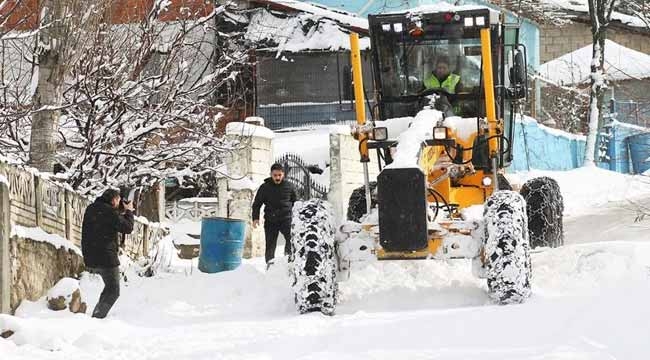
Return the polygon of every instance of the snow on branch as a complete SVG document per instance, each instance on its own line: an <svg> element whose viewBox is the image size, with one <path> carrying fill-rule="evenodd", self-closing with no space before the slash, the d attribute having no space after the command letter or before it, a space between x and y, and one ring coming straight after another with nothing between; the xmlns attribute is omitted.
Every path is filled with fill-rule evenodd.
<svg viewBox="0 0 650 360"><path fill-rule="evenodd" d="M209 173L228 176L227 161L233 152L249 145L247 141L224 137L222 120L227 112L250 104L252 71L249 55L249 41L245 39L241 24L231 19L238 19L240 10L231 4L217 6L208 14L190 14L174 21L160 20L171 3L166 0L158 0L140 22L112 26L95 20L94 16L77 16L78 26L68 33L63 54L71 59L65 70L65 85L61 92L61 106L32 108L31 94L18 94L6 98L0 111L0 150L3 155L15 153L24 159L29 147L29 124L34 113L56 110L60 112L58 133L59 143L57 162L63 170L58 175L80 192L93 192L108 185L146 185L168 177L191 178ZM37 51L47 51L51 43L42 43ZM26 74L33 78L31 66Z"/></svg>

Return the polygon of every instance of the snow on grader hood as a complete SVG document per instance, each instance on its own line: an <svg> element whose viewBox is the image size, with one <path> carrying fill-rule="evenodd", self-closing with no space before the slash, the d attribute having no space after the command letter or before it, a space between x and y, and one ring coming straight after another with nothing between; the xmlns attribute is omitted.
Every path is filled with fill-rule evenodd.
<svg viewBox="0 0 650 360"><path fill-rule="evenodd" d="M364 167L365 186L354 191L350 197L347 222L339 226L337 234L319 228L317 224L332 223L318 209L326 209L321 200L307 203L294 218L293 282L298 309L302 312L317 310L333 315L336 302L336 280L350 276L351 263L371 259L387 260L468 258L473 260L474 274L487 279L489 296L496 302L502 304L524 302L531 294L530 248L536 246L558 246L562 244L562 201L557 184L550 178L534 179L523 186L521 194L510 190L503 173L512 160L514 118L526 99L527 79L524 48L518 42L518 25L504 23L488 9L480 7L369 15L378 122L366 122L358 40L356 34L350 35L358 122L351 132L359 142L360 157ZM424 79L431 76L442 78L452 73L461 78L460 85L453 88L428 88ZM380 172L376 182L370 182L367 169L370 150L376 150L379 160Z"/></svg>

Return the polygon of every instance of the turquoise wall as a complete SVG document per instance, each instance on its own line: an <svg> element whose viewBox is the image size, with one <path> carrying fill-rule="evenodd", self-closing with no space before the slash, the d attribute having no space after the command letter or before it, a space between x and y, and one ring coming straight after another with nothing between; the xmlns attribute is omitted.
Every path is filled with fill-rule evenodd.
<svg viewBox="0 0 650 360"><path fill-rule="evenodd" d="M585 138L582 136L577 136L560 131L555 129L551 129L539 124L533 120L527 120L520 122L518 121L515 126L513 162L509 168L509 171L526 171L531 169L548 170L568 170L576 168L582 165L584 157L585 143Z"/></svg>
<svg viewBox="0 0 650 360"><path fill-rule="evenodd" d="M581 166L584 158L586 140L585 136L577 136L543 126L532 120L528 119L524 121L516 123L514 141L514 160L508 171L524 171L532 169L549 170L570 170ZM611 121L604 128L604 132L598 135L597 146L598 150L597 165L601 168L621 173L634 173L632 165L629 146L628 142L631 136L644 133L650 133L650 129L644 128L615 121ZM650 152L647 147L641 147L641 161L645 163L645 154ZM641 171L647 169L642 166Z"/></svg>

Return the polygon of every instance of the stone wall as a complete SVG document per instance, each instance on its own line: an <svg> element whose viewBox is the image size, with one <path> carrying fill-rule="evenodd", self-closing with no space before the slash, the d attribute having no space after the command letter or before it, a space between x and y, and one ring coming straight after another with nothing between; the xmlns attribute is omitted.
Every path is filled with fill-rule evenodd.
<svg viewBox="0 0 650 360"><path fill-rule="evenodd" d="M10 241L11 275L11 283L10 306L11 312L15 311L22 300L36 301L41 297L62 278L67 277L77 278L84 270L83 259L78 248L72 249L67 249L63 247L58 248L47 242L36 241L28 238L13 236Z"/></svg>
<svg viewBox="0 0 650 360"><path fill-rule="evenodd" d="M332 204L338 219L345 219L347 212L347 204L350 196L353 191L364 184L363 166L361 162L358 147L358 141L348 134L338 133L330 133L330 189L328 195L328 199ZM374 150L370 150L370 163L368 164L370 181L375 181L379 171L376 155Z"/></svg>
<svg viewBox="0 0 650 360"><path fill-rule="evenodd" d="M588 24L574 22L568 25L562 26L543 26L540 33L540 45L541 63L544 63L588 45L592 44L592 38L590 25ZM634 32L620 28L612 27L608 30L608 39L620 44L631 49L650 54L650 35Z"/></svg>

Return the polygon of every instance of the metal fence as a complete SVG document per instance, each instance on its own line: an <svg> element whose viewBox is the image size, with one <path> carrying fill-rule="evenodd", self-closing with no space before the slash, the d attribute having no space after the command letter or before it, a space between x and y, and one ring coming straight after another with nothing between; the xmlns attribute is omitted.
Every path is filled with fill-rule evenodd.
<svg viewBox="0 0 650 360"><path fill-rule="evenodd" d="M327 199L327 189L325 186L315 182L311 175L310 166L303 161L304 160L297 155L293 154L286 154L275 160L276 162L282 164L285 170L285 179L294 185L299 199L306 200L313 198L318 198Z"/></svg>
<svg viewBox="0 0 650 360"><path fill-rule="evenodd" d="M184 219L192 221L200 221L204 217L217 217L221 215L219 211L218 201L216 198L212 201L206 198L206 200L198 201L185 200L169 202L166 203L165 214L166 219L171 222L178 222Z"/></svg>
<svg viewBox="0 0 650 360"><path fill-rule="evenodd" d="M610 100L610 110L611 116L615 117L618 121L636 125L646 127L650 127L650 102L641 102L630 100Z"/></svg>

